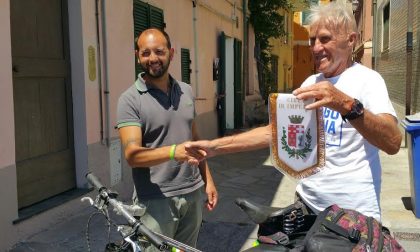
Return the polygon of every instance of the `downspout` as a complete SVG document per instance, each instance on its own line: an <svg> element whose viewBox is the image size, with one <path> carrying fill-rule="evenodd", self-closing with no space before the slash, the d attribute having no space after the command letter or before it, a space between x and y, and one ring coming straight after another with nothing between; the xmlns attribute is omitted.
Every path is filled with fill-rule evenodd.
<svg viewBox="0 0 420 252"><path fill-rule="evenodd" d="M247 10L247 2L248 1L244 0L241 2L243 3L242 7L243 15L243 39L244 43L243 44L243 79L242 92L243 96L242 99L245 100L245 95L249 93L248 87L248 66L249 68L248 61L248 31ZM245 121L245 113L241 113L243 114L243 125ZM245 107L245 101L242 106ZM245 111L244 107L242 111Z"/></svg>
<svg viewBox="0 0 420 252"><path fill-rule="evenodd" d="M377 0L373 0L372 5L373 24L373 29L372 48L372 69L376 70L377 65L376 64L377 42L377 19Z"/></svg>
<svg viewBox="0 0 420 252"><path fill-rule="evenodd" d="M411 91L412 69L412 62L413 40L413 27L412 23L413 19L413 4L412 0L408 0L407 3L408 3L407 10L407 33L406 50L407 54L406 63L406 109L405 114L410 116L411 112Z"/></svg>
<svg viewBox="0 0 420 252"><path fill-rule="evenodd" d="M195 77L195 86L196 84L195 92L196 90L195 94L196 98L198 98L200 93L199 90L199 81L198 74L199 76L198 63L198 54L197 37L197 33L196 24L197 20L196 13L196 9L198 0L194 0L192 1L193 5L193 29L194 49L194 65L195 71L194 69Z"/></svg>
<svg viewBox="0 0 420 252"><path fill-rule="evenodd" d="M99 112L100 120L100 140L103 145L104 142L104 137L103 106L103 100L102 91L103 93L102 86L102 77L101 50L100 36L99 17L99 0L95 0L95 8L96 28L97 48L97 68L98 76L99 96L99 106L100 114Z"/></svg>
<svg viewBox="0 0 420 252"><path fill-rule="evenodd" d="M107 50L107 41L106 16L106 9L105 0L101 0L101 7L102 17L101 21L102 37L103 51L102 49L103 55L104 74L105 84L104 91L105 113L105 124L104 128L105 132L105 143L109 148L110 140L110 118L109 113L110 115L109 93L109 78Z"/></svg>

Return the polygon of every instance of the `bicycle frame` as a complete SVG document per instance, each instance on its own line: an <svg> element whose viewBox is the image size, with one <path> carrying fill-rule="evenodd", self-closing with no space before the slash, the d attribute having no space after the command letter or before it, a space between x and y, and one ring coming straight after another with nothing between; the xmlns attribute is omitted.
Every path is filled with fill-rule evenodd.
<svg viewBox="0 0 420 252"><path fill-rule="evenodd" d="M85 197L80 200L87 201L94 207L107 217L108 217L107 210L110 204L116 213L123 216L127 221L130 228L127 232L120 226L117 230L122 236L125 241L130 244L133 252L140 252L141 251L140 241L153 245L161 251L173 251L196 252L201 252L201 251L175 240L171 238L155 232L149 229L139 220L135 218L131 212L139 211L143 216L145 209L140 209L126 205L116 199L117 195L116 193L111 191L102 185L98 178L92 173L88 173L86 177L89 183L95 187L99 192L95 200L89 197Z"/></svg>

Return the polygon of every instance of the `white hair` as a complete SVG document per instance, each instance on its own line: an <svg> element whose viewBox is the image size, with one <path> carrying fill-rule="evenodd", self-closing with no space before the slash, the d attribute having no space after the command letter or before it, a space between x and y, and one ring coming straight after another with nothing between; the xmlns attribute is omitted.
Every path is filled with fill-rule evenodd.
<svg viewBox="0 0 420 252"><path fill-rule="evenodd" d="M309 25L310 26L316 25L320 23L324 23L337 31L343 32L343 27L345 32L357 32L357 27L355 19L353 14L351 8L342 3L336 2L330 2L329 4L323 5L315 5L310 7L310 13L308 17Z"/></svg>

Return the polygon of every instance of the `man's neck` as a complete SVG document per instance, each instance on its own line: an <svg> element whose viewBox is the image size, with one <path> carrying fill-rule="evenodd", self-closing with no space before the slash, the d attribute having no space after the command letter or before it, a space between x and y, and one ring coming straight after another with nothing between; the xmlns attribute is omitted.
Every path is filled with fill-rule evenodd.
<svg viewBox="0 0 420 252"><path fill-rule="evenodd" d="M169 74L166 74L161 77L157 78L152 77L149 75L145 74L145 76L143 77L146 83L154 86L154 87L159 89L165 93L168 93L170 84L169 78Z"/></svg>

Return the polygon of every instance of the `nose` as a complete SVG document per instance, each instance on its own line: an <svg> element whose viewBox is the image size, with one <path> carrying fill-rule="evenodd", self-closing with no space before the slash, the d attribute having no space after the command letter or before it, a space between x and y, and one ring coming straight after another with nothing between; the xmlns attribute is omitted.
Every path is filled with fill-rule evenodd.
<svg viewBox="0 0 420 252"><path fill-rule="evenodd" d="M152 61L157 61L158 59L158 57L156 53L155 52L151 52L151 54L149 56L149 60Z"/></svg>
<svg viewBox="0 0 420 252"><path fill-rule="evenodd" d="M315 53L323 50L323 45L317 37L316 39L312 40L311 43L311 47L310 47L312 51L313 52Z"/></svg>

